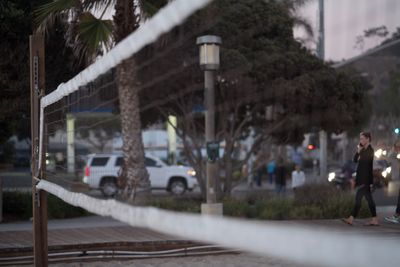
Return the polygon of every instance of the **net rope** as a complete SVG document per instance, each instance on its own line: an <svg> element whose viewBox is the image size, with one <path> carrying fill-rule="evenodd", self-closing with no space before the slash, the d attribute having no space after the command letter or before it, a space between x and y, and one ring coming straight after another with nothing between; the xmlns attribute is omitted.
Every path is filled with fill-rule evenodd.
<svg viewBox="0 0 400 267"><path fill-rule="evenodd" d="M103 216L108 216L135 227L143 227L167 234L242 250L264 255L301 263L305 265L330 266L334 267L339 266L369 267L376 266L396 266L400 260L398 249L400 245L400 240L395 238L388 239L372 235L367 236L356 232L349 233L344 231L334 230L295 224L282 224L278 222L263 222L194 214L173 212L151 207L137 207L122 203L114 199L102 200L91 197L81 193L71 192L57 185L42 179L37 185L37 189L42 189L58 197L69 204L83 208L93 213Z"/></svg>

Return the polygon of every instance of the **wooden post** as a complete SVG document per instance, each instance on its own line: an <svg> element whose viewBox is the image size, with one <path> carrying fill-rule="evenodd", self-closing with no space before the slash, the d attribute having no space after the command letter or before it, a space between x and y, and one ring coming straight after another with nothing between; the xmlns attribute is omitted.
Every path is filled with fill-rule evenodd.
<svg viewBox="0 0 400 267"><path fill-rule="evenodd" d="M3 197L2 195L3 191L2 193L3 189L2 182L2 177L0 177L0 223L2 222L3 218Z"/></svg>
<svg viewBox="0 0 400 267"><path fill-rule="evenodd" d="M31 122L32 158L31 162L32 184L33 223L33 239L34 261L34 265L38 267L48 267L48 254L47 231L47 195L45 191L36 189L37 178L44 179L44 171L45 165L42 164L42 170L38 170L38 163L40 160L45 164L45 152L42 148L43 153L39 156L39 123L40 97L44 95L45 85L45 68L44 45L44 35L31 35L29 39L30 43L30 76L31 98Z"/></svg>

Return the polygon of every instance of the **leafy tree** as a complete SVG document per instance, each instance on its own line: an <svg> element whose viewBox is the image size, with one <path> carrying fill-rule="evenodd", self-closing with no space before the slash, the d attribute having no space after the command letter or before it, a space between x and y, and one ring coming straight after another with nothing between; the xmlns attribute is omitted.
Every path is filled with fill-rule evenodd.
<svg viewBox="0 0 400 267"><path fill-rule="evenodd" d="M19 122L29 123L29 107L28 103L30 95L29 90L29 58L27 53L28 49L28 37L30 30L30 20L26 16L29 11L23 5L30 1L2 1L0 8L0 30L2 38L0 45L1 56L0 63L0 88L1 105L0 112L0 143L4 143L12 134L16 133L21 126Z"/></svg>
<svg viewBox="0 0 400 267"><path fill-rule="evenodd" d="M321 128L329 132L344 130L362 123L365 114L366 102L366 89L359 80L351 78L330 68L304 48L293 37L293 26L295 21L290 15L291 10L288 6L278 1L235 0L235 1L221 0L215 2L179 27L165 40L176 40L173 44L160 43L146 49L141 56L141 60L147 63L149 55L166 55L143 68L139 74L142 80L141 101L142 111L149 121L156 120L161 113L165 120L170 113L179 116L177 131L184 143L185 156L196 169L199 182L205 196L205 168L201 150L204 146L204 117L197 110L202 110L203 94L203 78L197 62L198 50L194 45L196 37L205 34L214 34L222 37L221 66L218 76L216 95L216 125L217 139L224 142L225 148L221 163L224 167L226 176L223 191L229 193L232 187L233 172L240 169L250 156L260 148L262 143L269 140L282 144L299 144L303 139L304 133L316 128ZM236 149L240 141L252 134L255 141L243 161L237 162Z"/></svg>
<svg viewBox="0 0 400 267"><path fill-rule="evenodd" d="M391 36L388 37L389 33L388 28L384 25L380 25L382 26L373 27L363 31L365 32L361 35L357 35L356 38L356 42L354 47L360 50L363 50L364 48L365 43L365 39L370 38L380 38L384 40L380 44L383 45L398 39L400 38L400 27L396 27L396 31L393 32Z"/></svg>
<svg viewBox="0 0 400 267"><path fill-rule="evenodd" d="M379 99L377 99L376 112L377 115L382 117L391 115L396 117L400 117L400 107L399 103L400 99L400 72L391 72L390 75L389 85L387 89L383 91Z"/></svg>
<svg viewBox="0 0 400 267"><path fill-rule="evenodd" d="M0 104L0 143L5 142L12 135L16 134L20 138L26 138L30 136L30 108L29 53L29 35L32 34L33 14L32 16L34 6L38 4L42 4L50 0L3 0L0 5L0 32L2 39L0 46L0 88L1 86L0 95L1 99ZM63 23L57 22L55 27L55 31L49 36L54 42L46 42L46 89L53 88L59 83L59 80L65 80L71 77L79 70L79 66L71 66L74 60L70 50L65 48L65 43L63 39L65 29Z"/></svg>
<svg viewBox="0 0 400 267"><path fill-rule="evenodd" d="M383 90L379 98L375 99L374 107L375 107L374 117L372 122L376 121L377 124L382 124L387 131L382 132L378 131L377 136L388 134L391 135L394 127L395 129L400 123L400 109L399 105L400 97L400 72L396 71L390 73L388 89Z"/></svg>

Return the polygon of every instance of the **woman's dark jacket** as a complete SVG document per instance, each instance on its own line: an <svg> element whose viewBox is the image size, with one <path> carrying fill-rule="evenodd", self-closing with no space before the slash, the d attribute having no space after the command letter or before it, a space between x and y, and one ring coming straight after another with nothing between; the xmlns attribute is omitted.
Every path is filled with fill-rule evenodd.
<svg viewBox="0 0 400 267"><path fill-rule="evenodd" d="M354 158L354 162L358 163L356 174L356 186L363 185L369 185L373 184L373 167L374 151L370 144L367 148L363 148L360 152L355 154Z"/></svg>
<svg viewBox="0 0 400 267"><path fill-rule="evenodd" d="M282 165L278 164L278 165L275 169L275 180L276 184L284 186L286 185L286 170L284 165Z"/></svg>

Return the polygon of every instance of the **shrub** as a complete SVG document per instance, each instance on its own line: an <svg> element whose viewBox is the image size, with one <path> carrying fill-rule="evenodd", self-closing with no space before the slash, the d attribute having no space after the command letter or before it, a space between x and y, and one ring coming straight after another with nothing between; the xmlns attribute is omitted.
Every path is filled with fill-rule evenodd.
<svg viewBox="0 0 400 267"><path fill-rule="evenodd" d="M269 220L303 219L331 219L344 217L349 215L354 204L354 195L323 185L314 185L305 187L297 190L294 198L273 198L268 195L255 193L242 199L228 198L223 199L223 211L225 216L239 217L241 218ZM3 209L5 220L25 220L32 217L32 201L30 192L3 192ZM200 198L196 199L189 197L162 197L150 199L148 205L163 209L184 212L199 213L203 202ZM90 215L90 213L80 208L71 206L55 196L48 194L48 218L67 218ZM368 208L364 200L359 216L366 217L370 216Z"/></svg>
<svg viewBox="0 0 400 267"><path fill-rule="evenodd" d="M344 195L341 194L337 196L327 200L321 208L322 208L323 217L327 219L330 219L343 217L348 216L351 212L352 207L354 202L352 197L350 194Z"/></svg>
<svg viewBox="0 0 400 267"><path fill-rule="evenodd" d="M26 220L32 217L32 194L29 192L3 192L3 211L5 220ZM89 212L81 208L75 207L70 205L58 198L52 195L48 194L47 202L48 208L48 219L60 219L91 215Z"/></svg>
<svg viewBox="0 0 400 267"><path fill-rule="evenodd" d="M289 199L280 198L276 198L278 199L267 200L264 205L262 210L260 212L258 217L259 219L274 220L282 220L289 219L289 215L291 210L293 207L293 201Z"/></svg>
<svg viewBox="0 0 400 267"><path fill-rule="evenodd" d="M322 206L329 201L338 197L340 198L345 193L339 190L332 186L323 184L317 185L308 185L298 188L295 193L295 203L298 205L313 205Z"/></svg>
<svg viewBox="0 0 400 267"><path fill-rule="evenodd" d="M69 218L92 215L91 214L91 213L81 208L77 207L75 207L65 202L57 197L53 195L48 195L48 217L51 219L58 219Z"/></svg>
<svg viewBox="0 0 400 267"><path fill-rule="evenodd" d="M289 217L291 219L298 219L302 220L309 219L325 219L323 212L323 210L319 207L315 205L311 205L309 206L295 206L290 210Z"/></svg>
<svg viewBox="0 0 400 267"><path fill-rule="evenodd" d="M32 215L32 198L31 193L23 192L3 192L3 212L5 220L24 220L29 219Z"/></svg>
<svg viewBox="0 0 400 267"><path fill-rule="evenodd" d="M163 209L176 211L185 212L200 213L200 207L201 203L200 199L184 198L165 197L167 198L163 198L151 199L148 203L148 205L151 206Z"/></svg>
<svg viewBox="0 0 400 267"><path fill-rule="evenodd" d="M239 200L231 198L226 198L228 199L223 200L223 211L224 215L229 216L235 217L248 218L248 215L250 215L250 212L248 211L249 207L249 204L247 200Z"/></svg>

